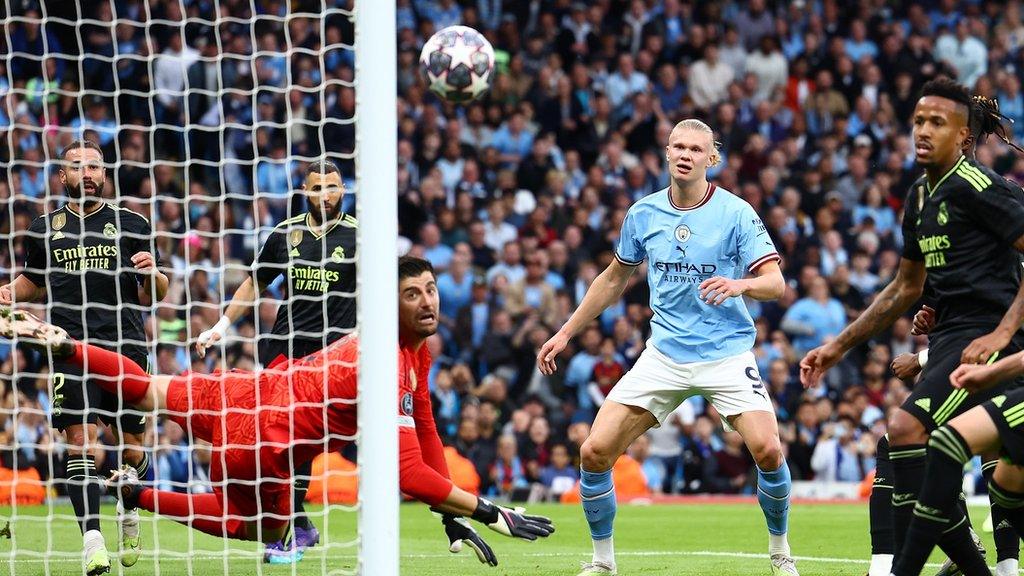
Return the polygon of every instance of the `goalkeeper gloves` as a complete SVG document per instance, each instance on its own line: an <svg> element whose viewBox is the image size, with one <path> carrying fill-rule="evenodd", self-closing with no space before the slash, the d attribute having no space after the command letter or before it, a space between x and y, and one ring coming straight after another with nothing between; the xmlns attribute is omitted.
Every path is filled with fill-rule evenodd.
<svg viewBox="0 0 1024 576"><path fill-rule="evenodd" d="M472 548L481 562L494 566L498 566L498 561L492 549L470 525L464 517L447 514L442 514L442 520L446 534L450 542L449 551L453 553L461 553L463 542Z"/></svg>
<svg viewBox="0 0 1024 576"><path fill-rule="evenodd" d="M554 532L554 526L549 518L524 514L525 510L521 508L514 509L498 506L483 498L478 498L477 507L471 518L485 524L491 529L503 535L533 541L540 537L546 537Z"/></svg>

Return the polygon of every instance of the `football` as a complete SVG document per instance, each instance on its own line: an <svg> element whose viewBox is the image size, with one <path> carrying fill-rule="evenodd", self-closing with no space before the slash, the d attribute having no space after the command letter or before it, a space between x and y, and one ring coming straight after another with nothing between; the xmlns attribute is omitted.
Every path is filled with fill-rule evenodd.
<svg viewBox="0 0 1024 576"><path fill-rule="evenodd" d="M421 68L426 78L429 89L441 98L450 102L463 103L479 98L489 87L495 60L493 48L487 39L475 29L463 26L450 26L435 33L423 47L420 57Z"/></svg>

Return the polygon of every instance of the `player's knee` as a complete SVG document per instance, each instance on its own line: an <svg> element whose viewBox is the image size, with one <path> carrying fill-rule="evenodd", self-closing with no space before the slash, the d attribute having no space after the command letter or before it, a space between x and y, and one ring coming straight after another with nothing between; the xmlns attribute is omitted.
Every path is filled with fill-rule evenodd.
<svg viewBox="0 0 1024 576"><path fill-rule="evenodd" d="M896 446L912 444L922 444L927 442L928 435L923 425L917 419L906 412L901 410L896 410L889 419L887 429L890 445Z"/></svg>
<svg viewBox="0 0 1024 576"><path fill-rule="evenodd" d="M583 469L591 472L602 472L611 468L618 455L612 453L611 447L600 442L594 442L588 438L581 447L580 453L581 459L581 464Z"/></svg>
<svg viewBox="0 0 1024 576"><path fill-rule="evenodd" d="M122 452L122 458L125 464L136 466L142 462L144 453L141 450L133 448L124 448Z"/></svg>
<svg viewBox="0 0 1024 576"><path fill-rule="evenodd" d="M766 471L773 471L778 469L782 464L784 459L781 444L777 436L759 443L751 448L752 456L760 469Z"/></svg>
<svg viewBox="0 0 1024 576"><path fill-rule="evenodd" d="M80 427L76 427L67 430L66 434L67 442L69 446L69 451L73 454L81 454L86 452L89 441L89 435L86 430Z"/></svg>

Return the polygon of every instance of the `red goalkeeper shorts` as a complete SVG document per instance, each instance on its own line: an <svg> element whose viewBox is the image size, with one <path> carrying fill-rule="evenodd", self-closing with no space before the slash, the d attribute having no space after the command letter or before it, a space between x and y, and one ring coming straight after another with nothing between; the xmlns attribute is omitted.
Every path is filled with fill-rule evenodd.
<svg viewBox="0 0 1024 576"><path fill-rule="evenodd" d="M257 379L253 373L231 371L212 374L187 373L174 378L168 388L166 403L170 418L183 427L193 441L197 439L211 443L210 474L214 486L220 485L230 504L232 514L251 517L263 514L263 525L268 528L285 522L292 509L291 482L287 463L274 456L272 447L258 444Z"/></svg>

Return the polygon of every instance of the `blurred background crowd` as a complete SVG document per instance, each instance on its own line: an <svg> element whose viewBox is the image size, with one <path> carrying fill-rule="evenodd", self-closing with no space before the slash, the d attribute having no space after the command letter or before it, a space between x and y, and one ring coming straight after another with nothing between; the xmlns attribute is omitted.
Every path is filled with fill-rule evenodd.
<svg viewBox="0 0 1024 576"><path fill-rule="evenodd" d="M713 126L724 161L709 173L720 189L739 195L759 211L779 250L789 287L779 302L747 304L757 324L757 366L772 393L790 466L796 479L860 481L874 469L874 447L887 413L904 400L909 385L891 375L891 359L925 346L906 317L847 357L817 389L803 391L795 375L803 353L834 336L868 305L899 265L902 201L916 176L908 122L922 83L943 73L998 101L1016 139L1024 136L1023 25L1020 2L941 1L923 2L608 0L398 0L398 183L401 251L428 258L438 270L442 320L430 382L442 439L473 464L484 492L511 496L541 484L557 495L575 484L578 451L596 411L645 346L650 315L644 265L638 269L622 299L575 339L554 376L540 375L534 361L537 349L570 315L595 277L610 262L625 212L634 201L668 185L663 149L674 122L693 116ZM201 362L188 345L220 316L220 307L243 279L269 228L304 207L297 191L306 161L325 154L340 161L352 193L355 95L350 1L258 0L82 1L82 13L43 13L30 0L14 4L8 33L0 38L0 162L0 272L15 275L25 256L20 235L35 216L60 204L63 193L53 160L61 146L84 131L101 141L109 163L107 195L152 219L157 245L174 282L169 297L155 308L148 324L157 372L252 366L253 338L272 325L281 286L236 330L240 342ZM696 397L629 449L651 492L751 493L753 464L736 434L726 432L712 408ZM0 345L0 373L4 373L3 464L38 467L45 477L61 450L46 426L47 384L40 360ZM441 102L428 92L418 72L419 49L432 32L457 23L483 31L496 49L497 65L489 95L462 108ZM161 451L158 476L185 469L175 463L193 457L180 431L162 423L153 430ZM991 138L978 149L979 161L1020 182L1024 164L1004 143Z"/></svg>

